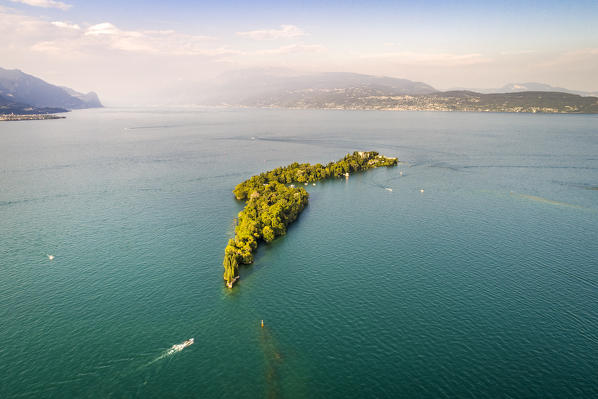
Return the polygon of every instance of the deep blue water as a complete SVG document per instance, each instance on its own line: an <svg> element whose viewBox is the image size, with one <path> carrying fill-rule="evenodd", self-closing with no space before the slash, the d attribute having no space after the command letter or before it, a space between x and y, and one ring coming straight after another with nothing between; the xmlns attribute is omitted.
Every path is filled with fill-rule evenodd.
<svg viewBox="0 0 598 399"><path fill-rule="evenodd" d="M266 110L179 110L105 109L72 112L63 120L0 123L0 397L207 397L356 398L360 397L449 398L598 398L598 116L574 115ZM230 194L235 185L254 174L296 161L329 162L356 150L375 150L402 160L397 168L375 170L309 186L310 204L284 237L260 248L255 264L242 270L240 284L231 292L223 287L221 262L225 244L233 232L233 220L243 206ZM168 348L194 336L196 344L169 356Z"/></svg>

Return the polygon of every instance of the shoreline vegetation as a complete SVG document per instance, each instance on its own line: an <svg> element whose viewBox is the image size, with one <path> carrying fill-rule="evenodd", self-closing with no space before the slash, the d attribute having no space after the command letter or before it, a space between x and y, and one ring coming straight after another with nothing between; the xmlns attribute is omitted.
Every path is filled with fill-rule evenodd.
<svg viewBox="0 0 598 399"><path fill-rule="evenodd" d="M308 203L309 193L304 189L293 184L307 184L329 178L349 177L350 173L386 166L397 166L398 159L384 156L375 151L363 152L357 151L336 162L331 162L326 165L304 163L300 164L296 162L284 167L279 167L252 177L236 186L233 192L236 199L246 201L245 207L238 215L234 238L230 239L226 247L223 263L224 271L223 277L228 288L232 288L234 283L239 279L239 265L253 263L253 254L256 250L261 239L270 244L275 238L286 234L286 227L296 219Z"/></svg>

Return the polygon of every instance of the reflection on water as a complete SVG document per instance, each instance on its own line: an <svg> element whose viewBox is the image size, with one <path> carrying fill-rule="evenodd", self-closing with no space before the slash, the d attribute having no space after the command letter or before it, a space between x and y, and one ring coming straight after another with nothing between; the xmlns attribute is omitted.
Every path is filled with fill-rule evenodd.
<svg viewBox="0 0 598 399"><path fill-rule="evenodd" d="M264 368L266 387L266 398L276 398L281 396L281 385L280 368L283 362L283 358L280 352L276 341L270 329L264 325L260 329L260 345L264 358Z"/></svg>
<svg viewBox="0 0 598 399"><path fill-rule="evenodd" d="M585 208L577 205L559 201L556 201L541 197L537 196L517 193L511 191L510 195L521 198L539 202L552 205L584 210L588 208Z"/></svg>

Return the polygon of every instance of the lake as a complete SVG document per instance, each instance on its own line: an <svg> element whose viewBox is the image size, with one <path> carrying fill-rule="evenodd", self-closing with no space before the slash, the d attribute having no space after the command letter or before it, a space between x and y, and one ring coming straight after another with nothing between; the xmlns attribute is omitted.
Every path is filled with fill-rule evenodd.
<svg viewBox="0 0 598 399"><path fill-rule="evenodd" d="M598 393L598 116L476 113L220 109L106 109L70 112L64 120L5 122L0 125L0 397L64 397L345 398L381 397L428 398L594 398ZM377 169L307 187L311 202L285 236L259 248L254 265L241 268L241 280L232 291L225 288L222 278L223 248L234 233L234 219L243 206L231 193L235 185L255 174L294 162L328 163L357 150L374 150L400 160L398 167ZM175 354L168 349L192 337L196 343Z"/></svg>

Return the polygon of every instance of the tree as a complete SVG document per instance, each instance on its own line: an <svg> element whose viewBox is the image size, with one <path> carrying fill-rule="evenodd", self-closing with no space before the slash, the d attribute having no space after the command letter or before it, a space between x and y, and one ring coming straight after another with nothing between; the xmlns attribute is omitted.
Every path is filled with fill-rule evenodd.
<svg viewBox="0 0 598 399"><path fill-rule="evenodd" d="M237 259L235 255L232 251L228 251L229 247L225 251L225 255L224 259L223 264L225 271L223 276L227 283L230 284L234 278L238 276L238 263Z"/></svg>
<svg viewBox="0 0 598 399"><path fill-rule="evenodd" d="M268 243L272 242L275 238L275 236L274 232L270 226L265 226L262 232L264 240Z"/></svg>

